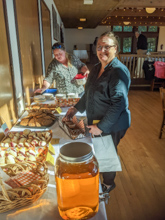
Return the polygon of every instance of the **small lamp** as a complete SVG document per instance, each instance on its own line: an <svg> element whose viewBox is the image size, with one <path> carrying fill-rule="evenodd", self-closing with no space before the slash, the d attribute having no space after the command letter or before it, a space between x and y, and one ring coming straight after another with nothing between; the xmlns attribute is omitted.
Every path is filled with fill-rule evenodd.
<svg viewBox="0 0 165 220"><path fill-rule="evenodd" d="M146 12L150 14L154 12L156 9L157 8L146 8Z"/></svg>

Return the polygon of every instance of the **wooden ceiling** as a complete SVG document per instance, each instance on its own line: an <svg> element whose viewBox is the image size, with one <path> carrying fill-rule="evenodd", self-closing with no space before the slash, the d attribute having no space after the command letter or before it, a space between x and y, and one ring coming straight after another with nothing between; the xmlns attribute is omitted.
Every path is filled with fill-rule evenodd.
<svg viewBox="0 0 165 220"><path fill-rule="evenodd" d="M131 23L128 25L135 26L142 25L149 26L165 26L165 0L93 0L93 5L85 5L83 0L53 0L56 6L62 20L65 28L76 28L80 27L87 28L95 28L99 25L104 25L108 26L115 25L124 25L123 22L127 21ZM147 7L154 7L157 9L152 14L148 14L145 9ZM86 22L80 22L79 18L86 18Z"/></svg>

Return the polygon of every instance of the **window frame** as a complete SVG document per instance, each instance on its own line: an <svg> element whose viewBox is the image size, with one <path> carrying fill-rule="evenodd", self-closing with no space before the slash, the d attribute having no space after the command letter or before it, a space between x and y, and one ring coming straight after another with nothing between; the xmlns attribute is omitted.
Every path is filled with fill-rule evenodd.
<svg viewBox="0 0 165 220"><path fill-rule="evenodd" d="M123 29L124 26L122 26L122 31L120 32L114 32L115 35L119 37L121 42L120 49L120 53L123 53L123 38L132 37L132 43L131 50L131 54L136 54L137 42L137 40L135 36L135 32L138 28L138 26L133 26L132 32L124 32ZM157 28L157 32L148 32L149 26L147 26L147 32L142 32L142 34L143 34L148 38L156 38L156 50L157 52L158 43L159 31L159 27ZM111 26L111 30L113 30L113 26ZM154 26L153 24L152 26ZM122 48L122 52L121 50Z"/></svg>

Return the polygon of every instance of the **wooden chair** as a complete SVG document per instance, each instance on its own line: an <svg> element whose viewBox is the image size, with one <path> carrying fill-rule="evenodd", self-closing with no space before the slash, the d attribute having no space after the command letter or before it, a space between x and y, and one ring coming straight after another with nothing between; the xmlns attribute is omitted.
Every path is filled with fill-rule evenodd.
<svg viewBox="0 0 165 220"><path fill-rule="evenodd" d="M153 91L156 85L156 88L160 88L160 86L164 87L165 85L165 81L155 81L155 79L152 79L151 84L150 90Z"/></svg>
<svg viewBox="0 0 165 220"><path fill-rule="evenodd" d="M160 95L162 104L163 114L163 118L160 131L159 138L160 140L162 136L162 132L165 131L165 88L161 87L160 90Z"/></svg>

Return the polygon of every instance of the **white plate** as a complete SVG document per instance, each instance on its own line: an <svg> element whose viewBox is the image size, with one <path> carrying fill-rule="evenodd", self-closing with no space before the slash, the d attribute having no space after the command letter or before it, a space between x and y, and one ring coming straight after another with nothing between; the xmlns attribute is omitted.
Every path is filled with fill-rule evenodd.
<svg viewBox="0 0 165 220"><path fill-rule="evenodd" d="M56 98L63 99L61 98L66 98L66 95L64 94L56 94Z"/></svg>
<svg viewBox="0 0 165 220"><path fill-rule="evenodd" d="M51 100L55 98L54 97L53 94L49 93L45 93L44 92L43 97L44 95L47 100Z"/></svg>
<svg viewBox="0 0 165 220"><path fill-rule="evenodd" d="M45 96L43 95L37 95L39 96L34 96L34 99L37 100L44 100L45 98Z"/></svg>

